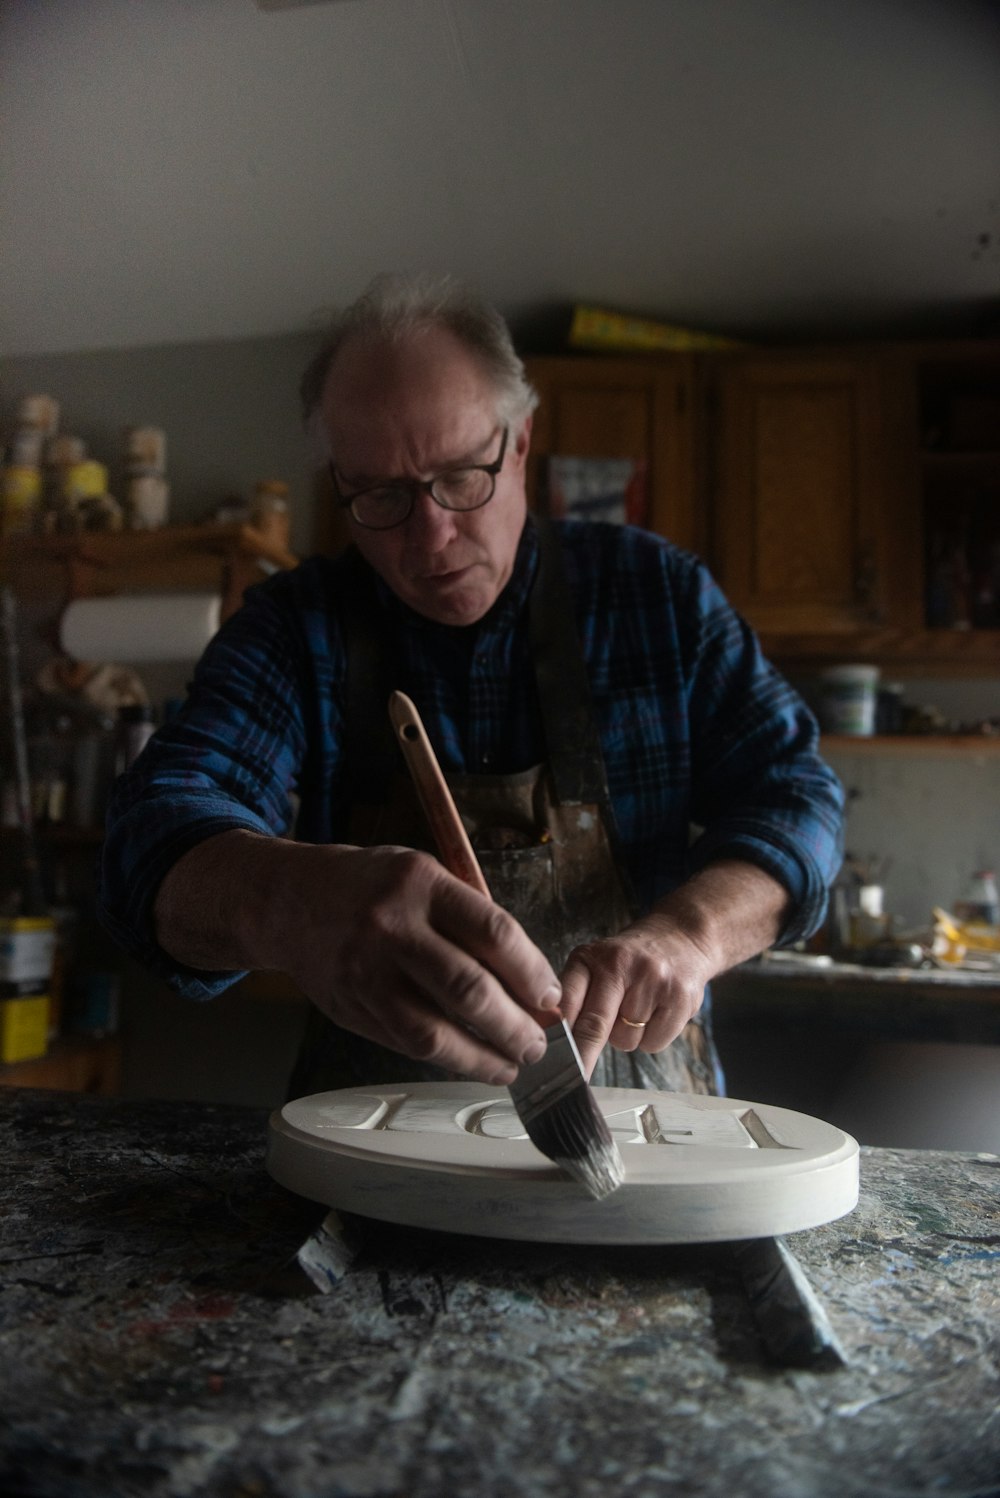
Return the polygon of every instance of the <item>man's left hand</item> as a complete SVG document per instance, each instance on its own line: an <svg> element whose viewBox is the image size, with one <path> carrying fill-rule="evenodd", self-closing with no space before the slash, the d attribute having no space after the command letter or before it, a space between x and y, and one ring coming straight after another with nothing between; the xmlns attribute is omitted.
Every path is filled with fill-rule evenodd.
<svg viewBox="0 0 1000 1498"><path fill-rule="evenodd" d="M562 979L563 997L561 1009L572 1029L588 1078L604 1046L610 1041L618 1050L658 1052L666 1048L700 1009L706 985L716 970L712 957L668 917L650 915L615 936L583 945L570 954Z"/></svg>
<svg viewBox="0 0 1000 1498"><path fill-rule="evenodd" d="M658 1052L669 1046L701 1007L706 986L716 975L762 951L777 938L788 915L789 893L765 870L738 859L721 859L698 872L658 902L653 911L614 936L582 945L571 952L562 979L562 1011L573 1031L588 1077L606 1043L624 1051Z"/></svg>

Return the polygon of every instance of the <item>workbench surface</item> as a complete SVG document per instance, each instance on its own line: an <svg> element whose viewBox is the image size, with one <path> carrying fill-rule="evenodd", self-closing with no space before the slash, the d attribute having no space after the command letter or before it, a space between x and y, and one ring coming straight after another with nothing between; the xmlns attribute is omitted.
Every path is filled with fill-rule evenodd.
<svg viewBox="0 0 1000 1498"><path fill-rule="evenodd" d="M496 1242L365 1224L360 1255L331 1294L316 1293L294 1255L324 1212L273 1184L263 1170L267 1115L258 1109L125 1101L10 1089L0 1097L4 1150L0 1252L0 1493L10 1498L496 1498L637 1498L641 1495L818 1498L1000 1494L1000 1158L866 1149L860 1207L844 1220L788 1239L826 1309L849 1362L831 1373L768 1366L727 1249L593 1248Z"/></svg>
<svg viewBox="0 0 1000 1498"><path fill-rule="evenodd" d="M1000 973L869 967L839 962L824 966L786 954L780 959L765 956L743 964L713 979L712 994L723 1014L743 1014L812 1031L817 1022L835 1024L844 1030L852 1030L863 1040L893 1039L986 1044L1000 1044Z"/></svg>

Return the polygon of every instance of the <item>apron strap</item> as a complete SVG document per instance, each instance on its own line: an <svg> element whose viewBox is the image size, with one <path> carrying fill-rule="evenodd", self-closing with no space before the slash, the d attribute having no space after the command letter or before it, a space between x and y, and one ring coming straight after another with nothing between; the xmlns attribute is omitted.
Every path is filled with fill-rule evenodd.
<svg viewBox="0 0 1000 1498"><path fill-rule="evenodd" d="M604 756L593 713L589 682L575 621L574 603L568 580L560 540L552 524L543 517L537 520L540 555L539 567L531 597L531 631L538 695L548 753L548 763L557 800L562 804L594 805L599 809L625 898L634 920L641 912L630 877L609 792Z"/></svg>
<svg viewBox="0 0 1000 1498"><path fill-rule="evenodd" d="M394 776L405 768L388 716L387 704L393 688L393 653L379 609L373 573L353 547L346 555L339 611L347 658L347 687L345 707L345 759L351 804L380 805Z"/></svg>
<svg viewBox="0 0 1000 1498"><path fill-rule="evenodd" d="M575 623L573 603L558 535L546 519L535 520L539 542L539 566L530 600L530 630L538 696L549 765L559 803L610 806L603 753L594 722L589 684Z"/></svg>

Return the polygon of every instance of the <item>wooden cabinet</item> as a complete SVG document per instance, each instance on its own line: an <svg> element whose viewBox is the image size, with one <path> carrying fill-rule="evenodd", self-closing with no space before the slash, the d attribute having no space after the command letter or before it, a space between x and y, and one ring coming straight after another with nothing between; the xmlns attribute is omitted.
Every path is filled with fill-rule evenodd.
<svg viewBox="0 0 1000 1498"><path fill-rule="evenodd" d="M986 344L976 347L946 345L930 345L908 360L912 428L915 434L916 470L914 477L924 542L923 567L923 605L925 626L956 631L1000 629L1000 348Z"/></svg>
<svg viewBox="0 0 1000 1498"><path fill-rule="evenodd" d="M896 675L1000 675L1000 605L985 598L991 565L1000 591L1000 343L987 342L878 344L696 355L576 356L528 360L528 372L540 395L529 465L529 499L545 506L545 462L551 456L640 458L648 465L649 527L704 556L732 601L758 630L767 653L782 666L807 670L850 659L871 661ZM966 559L969 590L968 615L942 616L941 554Z"/></svg>
<svg viewBox="0 0 1000 1498"><path fill-rule="evenodd" d="M531 504L545 506L544 465L550 456L590 458L632 458L646 463L649 508L647 526L685 547L703 551L706 539L704 498L697 475L704 472L696 457L700 428L697 361L690 355L621 358L600 356L533 359L527 362L527 375L539 393L541 403L535 415L528 479Z"/></svg>
<svg viewBox="0 0 1000 1498"><path fill-rule="evenodd" d="M885 477L884 418L880 369L874 359L772 355L721 359L714 367L714 464L711 557L724 590L755 627L764 633L851 632L898 620L908 560L898 547Z"/></svg>
<svg viewBox="0 0 1000 1498"><path fill-rule="evenodd" d="M1000 345L913 343L828 351L773 352L719 357L712 360L710 428L712 516L708 556L726 592L759 631L766 651L782 665L817 666L846 659L869 660L901 676L1000 674L1000 604L987 595L1000 587ZM965 559L965 606L959 580L948 602L941 595Z"/></svg>

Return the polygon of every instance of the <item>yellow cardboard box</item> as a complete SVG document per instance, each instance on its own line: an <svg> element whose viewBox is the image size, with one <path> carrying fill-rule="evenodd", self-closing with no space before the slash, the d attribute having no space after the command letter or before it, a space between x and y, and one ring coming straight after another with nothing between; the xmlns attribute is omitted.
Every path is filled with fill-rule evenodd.
<svg viewBox="0 0 1000 1498"><path fill-rule="evenodd" d="M50 997L46 994L9 998L0 1001L0 1061L5 1064L43 1057L47 1050Z"/></svg>

